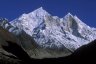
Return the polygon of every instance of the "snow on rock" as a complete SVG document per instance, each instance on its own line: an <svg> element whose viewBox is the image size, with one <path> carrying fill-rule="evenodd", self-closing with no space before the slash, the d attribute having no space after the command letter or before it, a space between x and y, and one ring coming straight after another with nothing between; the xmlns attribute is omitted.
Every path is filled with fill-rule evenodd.
<svg viewBox="0 0 96 64"><path fill-rule="evenodd" d="M38 55L34 57L39 58L57 57L63 56L67 56L71 54L73 52L78 48L83 45L88 44L89 42L94 40L95 38L96 40L96 28L94 28L90 27L83 22L76 16L74 16L70 13L68 13L65 17L61 18L60 18L57 16L53 16L47 12L41 7L37 9L30 13L26 14L27 13L22 14L19 18L17 18L9 23L11 24L11 25L18 28L17 32L16 32L15 28L14 30L10 28L10 30L9 31L13 33L14 32L15 35L18 35L16 34L15 33L20 33L20 29L22 32L22 30L28 35L35 40L36 44L40 47L40 50L38 48L36 55L38 52ZM57 50L61 52L62 53L61 55L59 54L54 53L54 50ZM33 56L32 54L31 54L30 54L32 58ZM32 50L29 51L33 52ZM42 49L43 52L41 52ZM6 27L8 26L7 24ZM24 36L23 34L22 37ZM28 42L25 43L27 44ZM28 45L24 45L26 46Z"/></svg>

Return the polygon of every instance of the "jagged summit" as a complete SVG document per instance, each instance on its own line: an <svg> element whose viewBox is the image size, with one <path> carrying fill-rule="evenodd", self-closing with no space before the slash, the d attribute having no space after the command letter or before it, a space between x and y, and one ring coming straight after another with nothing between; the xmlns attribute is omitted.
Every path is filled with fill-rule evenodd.
<svg viewBox="0 0 96 64"><path fill-rule="evenodd" d="M65 22L66 20L69 21L71 20L74 19L74 16L70 13L68 13L68 14L64 16Z"/></svg>
<svg viewBox="0 0 96 64"><path fill-rule="evenodd" d="M68 16L73 17L73 16L70 12L65 16Z"/></svg>
<svg viewBox="0 0 96 64"><path fill-rule="evenodd" d="M5 21L3 20L8 21L8 19L0 17L0 22Z"/></svg>
<svg viewBox="0 0 96 64"><path fill-rule="evenodd" d="M44 7L41 7L37 9L31 12L42 12L46 11L42 8Z"/></svg>
<svg viewBox="0 0 96 64"><path fill-rule="evenodd" d="M53 16L50 14L45 10L41 7L37 9L32 12L31 12L27 14L23 14L18 18L16 18L16 19L12 21L8 24L2 25L7 27L8 27L7 31L8 30L14 34L15 35L19 37L17 38L21 38L19 39L23 41L22 46L24 46L24 48L28 48L28 51L27 51L30 56L36 58L43 58L54 57L67 56L71 54L73 52L78 48L83 45L87 44L92 41L96 39L96 28L94 28L94 29L90 27L83 22L76 16L75 16L70 13L66 14L64 18L60 18L57 16ZM34 44L30 41L33 41L30 39L34 39L35 43L38 46L32 45ZM31 46L35 48L36 48L35 51L31 48ZM10 26L11 24L11 28ZM29 36L26 36L27 35Z"/></svg>
<svg viewBox="0 0 96 64"><path fill-rule="evenodd" d="M44 7L41 7L37 9L28 14L29 15L39 16L44 17L42 16L50 15L47 11L42 8Z"/></svg>
<svg viewBox="0 0 96 64"><path fill-rule="evenodd" d="M33 11L46 11L42 8L44 7L41 7L35 10Z"/></svg>

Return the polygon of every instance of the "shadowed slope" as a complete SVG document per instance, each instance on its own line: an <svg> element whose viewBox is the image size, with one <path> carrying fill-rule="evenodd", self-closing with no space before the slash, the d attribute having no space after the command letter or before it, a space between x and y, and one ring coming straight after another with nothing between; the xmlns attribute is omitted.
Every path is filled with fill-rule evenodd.
<svg viewBox="0 0 96 64"><path fill-rule="evenodd" d="M95 61L96 57L96 40L95 40L90 43L79 48L71 55L66 57L56 58L42 59L41 60L37 59L34 59L30 60L34 62L32 63L42 63L43 64L48 63L48 64L52 63L61 64L59 63L66 64L73 64L77 63L75 64L81 63L79 64L87 63L89 64L90 62L92 63L96 63L96 59ZM89 63L88 63L88 62L89 62Z"/></svg>
<svg viewBox="0 0 96 64"><path fill-rule="evenodd" d="M3 51L7 51L7 53L10 53L16 56L18 59L23 61L24 63L22 64L27 63L25 64L39 63L45 64L46 63L51 64L49 63L54 63L61 64L59 63L64 64L73 64L78 63L76 64L81 63L81 64L85 62L87 62L85 63L89 62L93 63L94 61L96 64L95 58L96 60L96 40L95 40L90 43L79 48L71 55L66 57L56 58L51 58L47 59L49 58L43 59L31 59L29 56L20 45L17 44L18 40L17 42L18 38L17 40L14 35L13 35L9 32L8 31L3 29L3 28L0 27L0 49L5 50ZM12 58L10 55L7 57L11 57ZM2 54L5 56L8 56L6 55ZM3 53L1 50L0 51L1 52Z"/></svg>
<svg viewBox="0 0 96 64"><path fill-rule="evenodd" d="M20 48L20 47L17 42L19 42L19 40L11 33L1 27L0 28L0 64L9 64L7 63L12 64L20 64L21 60L22 59L17 58L17 56L20 57L18 56L20 55L16 55L13 53L17 52L21 50L18 50L18 48L16 50L16 47L18 47ZM24 49L21 48L22 50L21 51ZM12 45L13 44L15 45ZM27 53L26 52L26 54L27 54Z"/></svg>
<svg viewBox="0 0 96 64"><path fill-rule="evenodd" d="M90 43L79 48L70 56L71 60L70 58L71 62L81 63L85 62L88 63L86 62L96 63L96 40L95 40Z"/></svg>
<svg viewBox="0 0 96 64"><path fill-rule="evenodd" d="M30 62L30 58L31 59L25 51L18 45L17 44L10 41L6 41L8 44L8 46L2 46L4 50L5 50L10 53L14 54L18 59L23 61L26 62L24 61L29 62Z"/></svg>

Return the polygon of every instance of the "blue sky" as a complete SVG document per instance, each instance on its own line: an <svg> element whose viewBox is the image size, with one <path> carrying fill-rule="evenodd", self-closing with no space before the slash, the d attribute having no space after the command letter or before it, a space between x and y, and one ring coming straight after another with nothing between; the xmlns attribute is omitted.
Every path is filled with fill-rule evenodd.
<svg viewBox="0 0 96 64"><path fill-rule="evenodd" d="M20 16L21 14L26 13L32 12L34 10L42 6L46 11L53 15L60 16L58 17L63 17L69 12L73 14L73 15L77 15L81 20L90 26L95 27L96 27L96 0L0 0L0 17L6 18L10 20L12 20Z"/></svg>

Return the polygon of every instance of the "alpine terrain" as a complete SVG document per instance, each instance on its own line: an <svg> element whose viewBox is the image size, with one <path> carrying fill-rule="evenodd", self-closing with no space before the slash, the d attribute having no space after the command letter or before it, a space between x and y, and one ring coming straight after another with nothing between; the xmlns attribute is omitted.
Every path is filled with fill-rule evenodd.
<svg viewBox="0 0 96 64"><path fill-rule="evenodd" d="M77 49L82 46L89 43L90 42L96 39L96 28L93 28L87 25L83 22L75 15L75 16L70 13L69 13L62 18L60 18L57 16L53 16L46 11L41 7L37 9L32 12L27 14L25 13L23 14L19 17L10 22L6 19L1 18L0 21L0 26L3 28L1 29L0 30L4 30L8 31L8 34L10 34L15 37L13 37L11 38L12 42L16 42L16 44L17 44L32 58L40 59L45 58L52 58L63 57L67 56L71 54ZM10 37L6 35L7 36L6 38L4 37L3 40L2 39L3 38L0 38L0 42L1 44L1 40L3 41L5 39L8 39L5 41L9 41ZM0 31L0 36L1 37L3 36L6 34L2 35L1 33Z"/></svg>

